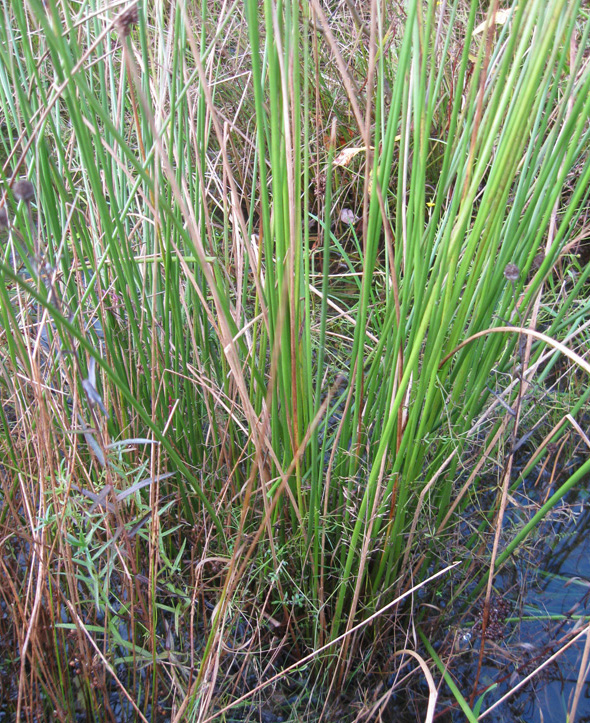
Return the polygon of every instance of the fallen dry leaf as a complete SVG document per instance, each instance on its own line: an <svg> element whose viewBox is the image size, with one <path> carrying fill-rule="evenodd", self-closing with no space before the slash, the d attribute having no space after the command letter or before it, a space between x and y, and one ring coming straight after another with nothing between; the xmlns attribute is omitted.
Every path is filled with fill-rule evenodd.
<svg viewBox="0 0 590 723"><path fill-rule="evenodd" d="M492 24L499 25L503 25L507 22L512 12L512 8L508 9L499 9L496 13L492 20ZM486 20L476 27L473 32L473 36L480 34L484 32L488 21Z"/></svg>
<svg viewBox="0 0 590 723"><path fill-rule="evenodd" d="M356 147L347 148L341 151L334 160L334 165L343 167L347 166L354 157L359 154L366 151L366 146Z"/></svg>

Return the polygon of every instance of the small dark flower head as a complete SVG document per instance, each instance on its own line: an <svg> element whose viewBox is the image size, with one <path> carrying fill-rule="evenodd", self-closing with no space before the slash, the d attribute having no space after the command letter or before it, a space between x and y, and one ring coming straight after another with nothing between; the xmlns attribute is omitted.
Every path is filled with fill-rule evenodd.
<svg viewBox="0 0 590 723"><path fill-rule="evenodd" d="M15 197L17 201L23 201L27 203L33 200L35 196L35 192L33 184L29 181L25 179L20 179L13 187L13 192Z"/></svg>
<svg viewBox="0 0 590 723"><path fill-rule="evenodd" d="M542 264L545 259L545 254L543 253L538 253L534 258L531 267L531 271L536 271L540 268Z"/></svg>
<svg viewBox="0 0 590 723"><path fill-rule="evenodd" d="M116 22L117 27L120 33L124 37L128 37L132 29L139 21L139 17L137 4L134 4L121 13Z"/></svg>
<svg viewBox="0 0 590 723"><path fill-rule="evenodd" d="M0 208L0 229L3 229L8 228L9 224L8 215L7 211L5 207L1 207L3 208Z"/></svg>
<svg viewBox="0 0 590 723"><path fill-rule="evenodd" d="M505 267L504 271L504 275L507 280L514 283L519 280L520 272L519 267L514 264L510 263Z"/></svg>

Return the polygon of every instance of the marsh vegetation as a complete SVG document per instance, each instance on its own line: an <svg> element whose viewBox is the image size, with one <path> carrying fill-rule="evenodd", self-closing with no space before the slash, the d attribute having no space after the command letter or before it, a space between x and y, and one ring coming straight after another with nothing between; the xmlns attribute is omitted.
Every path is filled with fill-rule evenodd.
<svg viewBox="0 0 590 723"><path fill-rule="evenodd" d="M554 613L548 639L533 650L522 643L545 614L526 596L549 567L547 554L584 520L585 485L590 469L588 430L590 84L588 3L572 0L408 2L181 2L32 1L2 4L0 28L0 475L1 711L7 721L385 721L502 719L527 675L537 681L565 650L580 649L581 662L562 694L562 708L573 722L583 693L590 639L584 586L573 606Z"/></svg>

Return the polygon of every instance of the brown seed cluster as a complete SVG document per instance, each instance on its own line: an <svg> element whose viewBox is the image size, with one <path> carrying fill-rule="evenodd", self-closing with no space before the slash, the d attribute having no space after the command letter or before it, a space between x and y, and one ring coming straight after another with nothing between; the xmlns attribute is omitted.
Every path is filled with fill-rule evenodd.
<svg viewBox="0 0 590 723"><path fill-rule="evenodd" d="M29 181L25 179L21 179L15 183L12 190L15 198L17 201L21 201L28 203L33 200L35 196L35 192L33 184Z"/></svg>
<svg viewBox="0 0 590 723"><path fill-rule="evenodd" d="M543 253L538 253L534 258L531 267L531 271L536 271L540 268L542 264L545 259L545 254Z"/></svg>
<svg viewBox="0 0 590 723"><path fill-rule="evenodd" d="M519 280L520 272L519 268L516 264L508 263L504 270L504 275L507 280L514 283Z"/></svg>
<svg viewBox="0 0 590 723"><path fill-rule="evenodd" d="M126 9L118 18L116 22L117 27L120 33L124 37L128 37L133 27L138 23L139 19L138 6L135 4Z"/></svg>
<svg viewBox="0 0 590 723"><path fill-rule="evenodd" d="M314 193L317 199L323 199L325 195L326 189L326 178L325 173L321 173L316 176L313 183L313 187Z"/></svg>
<svg viewBox="0 0 590 723"><path fill-rule="evenodd" d="M506 624L505 620L509 613L510 609L509 603L503 597L495 596L490 601L490 606L487 625L485 632L485 638L498 642L504 638ZM481 626L483 618L483 604L478 616L478 620L474 629L481 634Z"/></svg>

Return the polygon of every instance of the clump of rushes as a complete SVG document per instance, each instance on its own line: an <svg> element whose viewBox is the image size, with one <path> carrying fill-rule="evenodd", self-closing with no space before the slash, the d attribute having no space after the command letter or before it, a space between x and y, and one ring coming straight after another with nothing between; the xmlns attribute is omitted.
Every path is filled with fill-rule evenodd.
<svg viewBox="0 0 590 723"><path fill-rule="evenodd" d="M325 668L356 666L356 652L370 652L374 660L407 644L402 614L429 615L428 606L398 605L395 622L377 612L435 570L462 559L453 576L479 582L483 566L468 568L479 540L461 535L462 512L477 505L481 478L502 455L508 414L493 394L513 370L518 331L502 320L517 317L513 295L552 228L545 268L580 231L590 176L590 69L583 61L590 25L580 22L581 0L533 0L517 3L504 26L488 23L485 39L474 30L482 5L478 0L432 3L408 0L396 28L368 15L382 3L364 6L368 37L318 2L189 3L172 0L136 28L139 4L127 0L102 33L103 3L91 0L72 18L72 3L53 3L53 17L37 12L40 34L30 34L32 2L6 4L11 22L0 23L0 43L28 62L16 65L0 53L0 108L36 131L29 153L40 185L15 183L14 197L43 211L35 241L62 239L49 291L17 277L20 296L43 305L63 344L54 366L69 383L66 395L44 394L20 372L30 366L22 317L12 313L15 274L0 274L0 318L2 392L19 404L27 449L13 452L14 480L30 480L30 496L50 480L57 522L51 527L41 509L26 531L49 566L34 578L41 585L55 584L84 620L84 603L76 600L75 567L59 564L74 557L67 510L70 478L80 488L120 487L112 459L122 439L148 440L149 450L133 445L133 463L176 475L134 493L150 505L149 554L121 554L121 568L136 560L146 580L126 597L142 635L126 660L153 666L152 691L167 689L169 662L187 653L196 670L193 687L180 681L170 705L184 705L183 719L204 719L229 689L225 650L236 649L236 612L246 605L261 626L252 637L252 659L274 638L275 620L285 631L285 646L323 651ZM160 612L164 553L191 590L206 588L177 619L190 637L173 654ZM544 334L574 342L588 268L544 326ZM166 535L184 517L194 530L190 564ZM100 357L79 324L89 308L105 330ZM17 629L38 629L16 594L7 606ZM52 682L38 651L39 637L25 661L51 691ZM111 415L87 428L84 390L91 407L103 400ZM519 307L526 310L544 287L540 272L522 291ZM0 409L0 457L16 445ZM118 520L106 557L117 550L131 519ZM19 505L5 505L2 514L20 535ZM526 374L547 350L536 334ZM332 271L342 259L351 273L336 289ZM105 652L116 648L93 630L86 631ZM137 617L147 594L150 632ZM588 390L567 409L574 416L588 400ZM52 560L73 579L51 578ZM222 562L212 579L204 569L212 558ZM92 450L105 451L105 466L93 463ZM216 607L212 615L198 609L207 597ZM55 647L62 666L70 644ZM47 587L37 600L57 600ZM97 360L85 374L84 354ZM38 494L27 510L50 498ZM333 141L324 134L335 119Z"/></svg>

